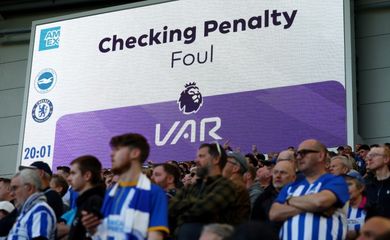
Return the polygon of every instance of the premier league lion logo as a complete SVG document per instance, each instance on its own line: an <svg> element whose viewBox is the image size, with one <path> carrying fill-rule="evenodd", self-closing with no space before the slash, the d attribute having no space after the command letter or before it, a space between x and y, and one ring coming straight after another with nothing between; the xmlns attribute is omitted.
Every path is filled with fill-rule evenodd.
<svg viewBox="0 0 390 240"><path fill-rule="evenodd" d="M182 91L179 99L177 102L179 105L179 109L185 114L189 114L196 113L200 108L203 104L203 99L198 87L197 87L195 82L191 83L185 84L185 90Z"/></svg>

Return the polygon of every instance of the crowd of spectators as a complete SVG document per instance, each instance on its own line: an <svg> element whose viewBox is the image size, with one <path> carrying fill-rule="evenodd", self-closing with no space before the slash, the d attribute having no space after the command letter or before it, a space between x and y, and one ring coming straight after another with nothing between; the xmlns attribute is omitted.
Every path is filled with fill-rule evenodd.
<svg viewBox="0 0 390 240"><path fill-rule="evenodd" d="M0 177L0 239L145 239L214 240L237 239L270 239L301 240L305 239L370 240L390 239L390 144L369 146L361 143L353 148L349 146L339 146L336 151L331 151L316 139L303 140L296 148L291 146L277 152L261 153L254 144L251 154L232 150L227 144L203 143L196 152L194 161L171 161L155 164L149 160L149 144L142 135L131 133L112 137L110 142L112 165L109 169L104 168L96 157L88 155L69 160L69 166L58 166L55 175L47 162L37 161L28 166L20 166L19 171L10 179Z"/></svg>

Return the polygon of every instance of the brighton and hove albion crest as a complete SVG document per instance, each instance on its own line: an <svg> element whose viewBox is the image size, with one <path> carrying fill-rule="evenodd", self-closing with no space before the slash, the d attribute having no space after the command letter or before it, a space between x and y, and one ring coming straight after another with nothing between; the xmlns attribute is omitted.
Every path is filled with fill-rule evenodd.
<svg viewBox="0 0 390 240"><path fill-rule="evenodd" d="M180 112L181 110L183 114L189 114L196 113L200 108L203 104L203 99L198 87L197 87L195 82L191 83L185 84L185 89L181 92L180 97L177 102L179 105Z"/></svg>

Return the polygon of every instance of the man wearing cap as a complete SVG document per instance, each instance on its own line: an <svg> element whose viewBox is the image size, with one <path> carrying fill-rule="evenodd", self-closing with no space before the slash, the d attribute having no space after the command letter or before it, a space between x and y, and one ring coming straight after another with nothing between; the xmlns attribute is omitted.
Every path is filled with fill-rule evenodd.
<svg viewBox="0 0 390 240"><path fill-rule="evenodd" d="M259 183L263 190L269 186L272 182L272 170L275 163L274 161L269 160L265 160L260 162L261 164L259 168L256 173L256 179Z"/></svg>
<svg viewBox="0 0 390 240"><path fill-rule="evenodd" d="M36 170L38 174L41 181L41 189L40 189L44 194L46 196L48 205L54 210L57 219L61 219L60 218L63 213L63 202L60 195L57 192L50 188L50 182L52 174L52 172L48 164L42 161L35 161L37 162L33 162L30 166L21 166L19 170L27 168Z"/></svg>
<svg viewBox="0 0 390 240"><path fill-rule="evenodd" d="M345 224L349 197L347 184L342 176L335 176L326 172L326 166L327 150L325 146L317 140L313 139L309 139L304 141L299 145L297 153L298 168L302 173L304 177L298 179L292 183L287 185L282 189L271 208L269 216L271 221L285 221L280 231L280 236L282 240L296 239L299 240L323 238L329 240L340 240L345 239L347 228Z"/></svg>
<svg viewBox="0 0 390 240"><path fill-rule="evenodd" d="M249 195L248 191L244 182L243 175L248 169L248 165L246 160L244 156L239 153L235 152L227 152L227 162L224 168L222 173L223 177L230 179L234 183L235 187L236 199L237 208L230 210L235 212L234 215L238 222L243 222L249 220L250 210L251 208Z"/></svg>

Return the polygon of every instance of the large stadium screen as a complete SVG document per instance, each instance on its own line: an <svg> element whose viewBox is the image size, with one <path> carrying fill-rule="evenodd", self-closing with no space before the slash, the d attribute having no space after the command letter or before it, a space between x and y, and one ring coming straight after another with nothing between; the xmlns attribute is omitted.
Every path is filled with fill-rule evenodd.
<svg viewBox="0 0 390 240"><path fill-rule="evenodd" d="M20 154L20 163L25 165L37 160L43 160L55 166L66 164L80 155L91 154L96 156L107 166L111 166L109 141L112 136L129 132L141 133L146 136L151 146L150 160L157 162L172 160L182 161L193 160L200 144L207 142L229 143L234 149L240 149L242 153L250 152L254 144L261 152L278 151L297 144L304 139L317 138L329 147L347 143L346 115L344 17L343 2L338 0L320 1L307 0L289 1L227 1L217 0L203 1L189 0L158 3L145 2L142 6L131 5L100 12L95 12L34 23L28 73L28 82Z"/></svg>

